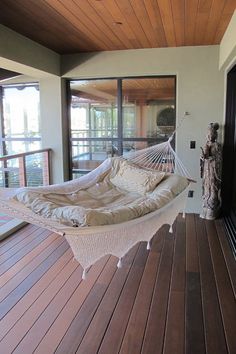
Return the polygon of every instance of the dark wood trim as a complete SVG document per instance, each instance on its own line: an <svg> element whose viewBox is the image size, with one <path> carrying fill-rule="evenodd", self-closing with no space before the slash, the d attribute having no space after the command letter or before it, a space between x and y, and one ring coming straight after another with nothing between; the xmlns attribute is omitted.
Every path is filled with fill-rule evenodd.
<svg viewBox="0 0 236 354"><path fill-rule="evenodd" d="M66 98L65 102L66 106L66 110L65 115L67 121L65 122L64 123L65 126L67 131L66 130L65 142L67 146L68 158L68 167L69 171L68 172L68 177L70 181L72 178L72 147L71 140L72 142L71 131L71 97L72 97L70 85L70 80L66 80L66 88L65 90Z"/></svg>
<svg viewBox="0 0 236 354"><path fill-rule="evenodd" d="M4 115L3 99L4 97L4 89L1 85L0 88L0 128L1 144L1 150L3 155L7 155L7 152L5 138L6 138L5 134ZM9 182L8 184L9 178L9 176L7 171L4 171L3 174L4 179L4 183L5 187L9 187ZM7 169L7 161L5 160L3 160L3 165L4 169Z"/></svg>
<svg viewBox="0 0 236 354"><path fill-rule="evenodd" d="M122 139L117 138L104 138L106 137L99 138L90 137L86 138L71 138L71 141L110 141L114 142ZM123 138L122 140L125 141L150 141L154 142L158 140L155 138L147 137L149 138L143 137L135 138Z"/></svg>
<svg viewBox="0 0 236 354"><path fill-rule="evenodd" d="M233 169L236 150L235 132L236 102L236 66L228 73L227 80L227 85L226 108L225 131L224 137L223 156L222 181L222 208L224 215L229 215L232 203L232 184L234 176L234 171Z"/></svg>
<svg viewBox="0 0 236 354"><path fill-rule="evenodd" d="M162 79L173 78L177 76L174 74L172 75L149 75L145 76L141 75L135 76L124 76L116 77L118 76L105 77L87 78L80 79L78 78L74 78L70 80L70 82L77 81L85 81L102 80L114 80L122 79L120 80L127 79L145 79L160 78Z"/></svg>
<svg viewBox="0 0 236 354"><path fill-rule="evenodd" d="M2 86L0 86L0 135L3 141L2 142L2 153L3 155L7 155L5 140L4 122L4 111L3 106L4 90Z"/></svg>
<svg viewBox="0 0 236 354"><path fill-rule="evenodd" d="M123 146L122 142L123 134L123 104L122 85L122 81L121 79L117 79L117 99L118 117L118 154L121 155L123 154Z"/></svg>
<svg viewBox="0 0 236 354"><path fill-rule="evenodd" d="M67 98L67 110L68 128L68 157L69 175L69 180L73 179L72 178L73 167L72 160L72 140L73 142L71 131L71 108L72 94L71 85L70 85L72 80L67 80L67 88L66 92Z"/></svg>
<svg viewBox="0 0 236 354"><path fill-rule="evenodd" d="M235 177L236 175L236 108L236 66L234 66L228 74L227 79L226 113L225 126L225 130L223 152L222 182L222 210L223 214L229 242L233 252L235 258L236 256L236 217L235 210L233 210L233 198L235 198L234 193L236 193Z"/></svg>

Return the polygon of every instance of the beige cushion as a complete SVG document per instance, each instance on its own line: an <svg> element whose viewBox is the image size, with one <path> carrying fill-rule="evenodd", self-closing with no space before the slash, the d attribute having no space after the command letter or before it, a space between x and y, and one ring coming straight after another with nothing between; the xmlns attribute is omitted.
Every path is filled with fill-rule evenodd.
<svg viewBox="0 0 236 354"><path fill-rule="evenodd" d="M154 189L161 181L164 178L165 174L164 172L152 171L142 169L129 164L127 161L121 161L119 167L119 168L116 172L116 174L110 177L110 182L118 188L131 192L142 194L142 195L146 193L154 190Z"/></svg>
<svg viewBox="0 0 236 354"><path fill-rule="evenodd" d="M166 194L167 192L171 193L172 197L176 196L180 193L188 186L189 182L187 178L186 177L174 174L167 174L163 179L161 182L150 195L152 198L156 198L156 196L161 194L164 193Z"/></svg>
<svg viewBox="0 0 236 354"><path fill-rule="evenodd" d="M15 198L26 206L32 209L35 213L54 220L59 220L63 224L71 226L74 224L82 226L93 226L115 224L123 222L137 218L162 207L173 199L177 195L188 186L188 180L184 177L176 175L167 174L152 192L142 195L125 191L117 188L112 185L106 177L102 182L96 183L88 188L77 190L73 193L41 193L25 190L17 194Z"/></svg>

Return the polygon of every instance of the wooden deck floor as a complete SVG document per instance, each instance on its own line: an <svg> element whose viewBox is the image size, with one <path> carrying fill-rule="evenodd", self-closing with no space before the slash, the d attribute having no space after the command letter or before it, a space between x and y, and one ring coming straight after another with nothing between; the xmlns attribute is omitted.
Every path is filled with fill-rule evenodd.
<svg viewBox="0 0 236 354"><path fill-rule="evenodd" d="M42 354L55 353L82 353L89 354L102 353L113 354L117 353L130 354L142 353L149 354L155 353L176 354L180 353L195 354L213 354L236 353L236 305L235 301L236 279L236 264L229 249L223 226L221 221L209 222L201 220L198 216L189 214L185 219L179 216L175 225L174 234L169 234L167 225L163 227L153 239L151 251L147 251L145 242L137 245L125 256L122 269L116 267L117 261L116 257L106 257L90 268L86 282L81 280L82 270L79 264L73 258L67 243L62 237L31 225L26 227L0 243L0 317L0 354L17 353L23 354L34 353Z"/></svg>

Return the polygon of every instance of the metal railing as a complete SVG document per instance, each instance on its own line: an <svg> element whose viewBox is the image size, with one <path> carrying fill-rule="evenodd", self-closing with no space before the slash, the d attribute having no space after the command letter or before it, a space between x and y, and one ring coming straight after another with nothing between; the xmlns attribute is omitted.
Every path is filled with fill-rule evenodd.
<svg viewBox="0 0 236 354"><path fill-rule="evenodd" d="M48 148L49 149L44 149L38 150L22 153L4 156L0 157L0 187L22 187L31 186L50 185L50 154L52 150Z"/></svg>

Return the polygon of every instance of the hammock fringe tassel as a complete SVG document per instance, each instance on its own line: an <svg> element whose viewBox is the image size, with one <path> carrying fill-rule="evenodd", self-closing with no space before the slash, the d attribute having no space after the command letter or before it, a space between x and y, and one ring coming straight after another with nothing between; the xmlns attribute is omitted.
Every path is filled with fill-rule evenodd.
<svg viewBox="0 0 236 354"><path fill-rule="evenodd" d="M121 268L122 266L122 261L120 257L119 260L117 264L117 268Z"/></svg>
<svg viewBox="0 0 236 354"><path fill-rule="evenodd" d="M85 280L86 280L87 276L87 272L86 269L84 269L82 275L82 279Z"/></svg>

